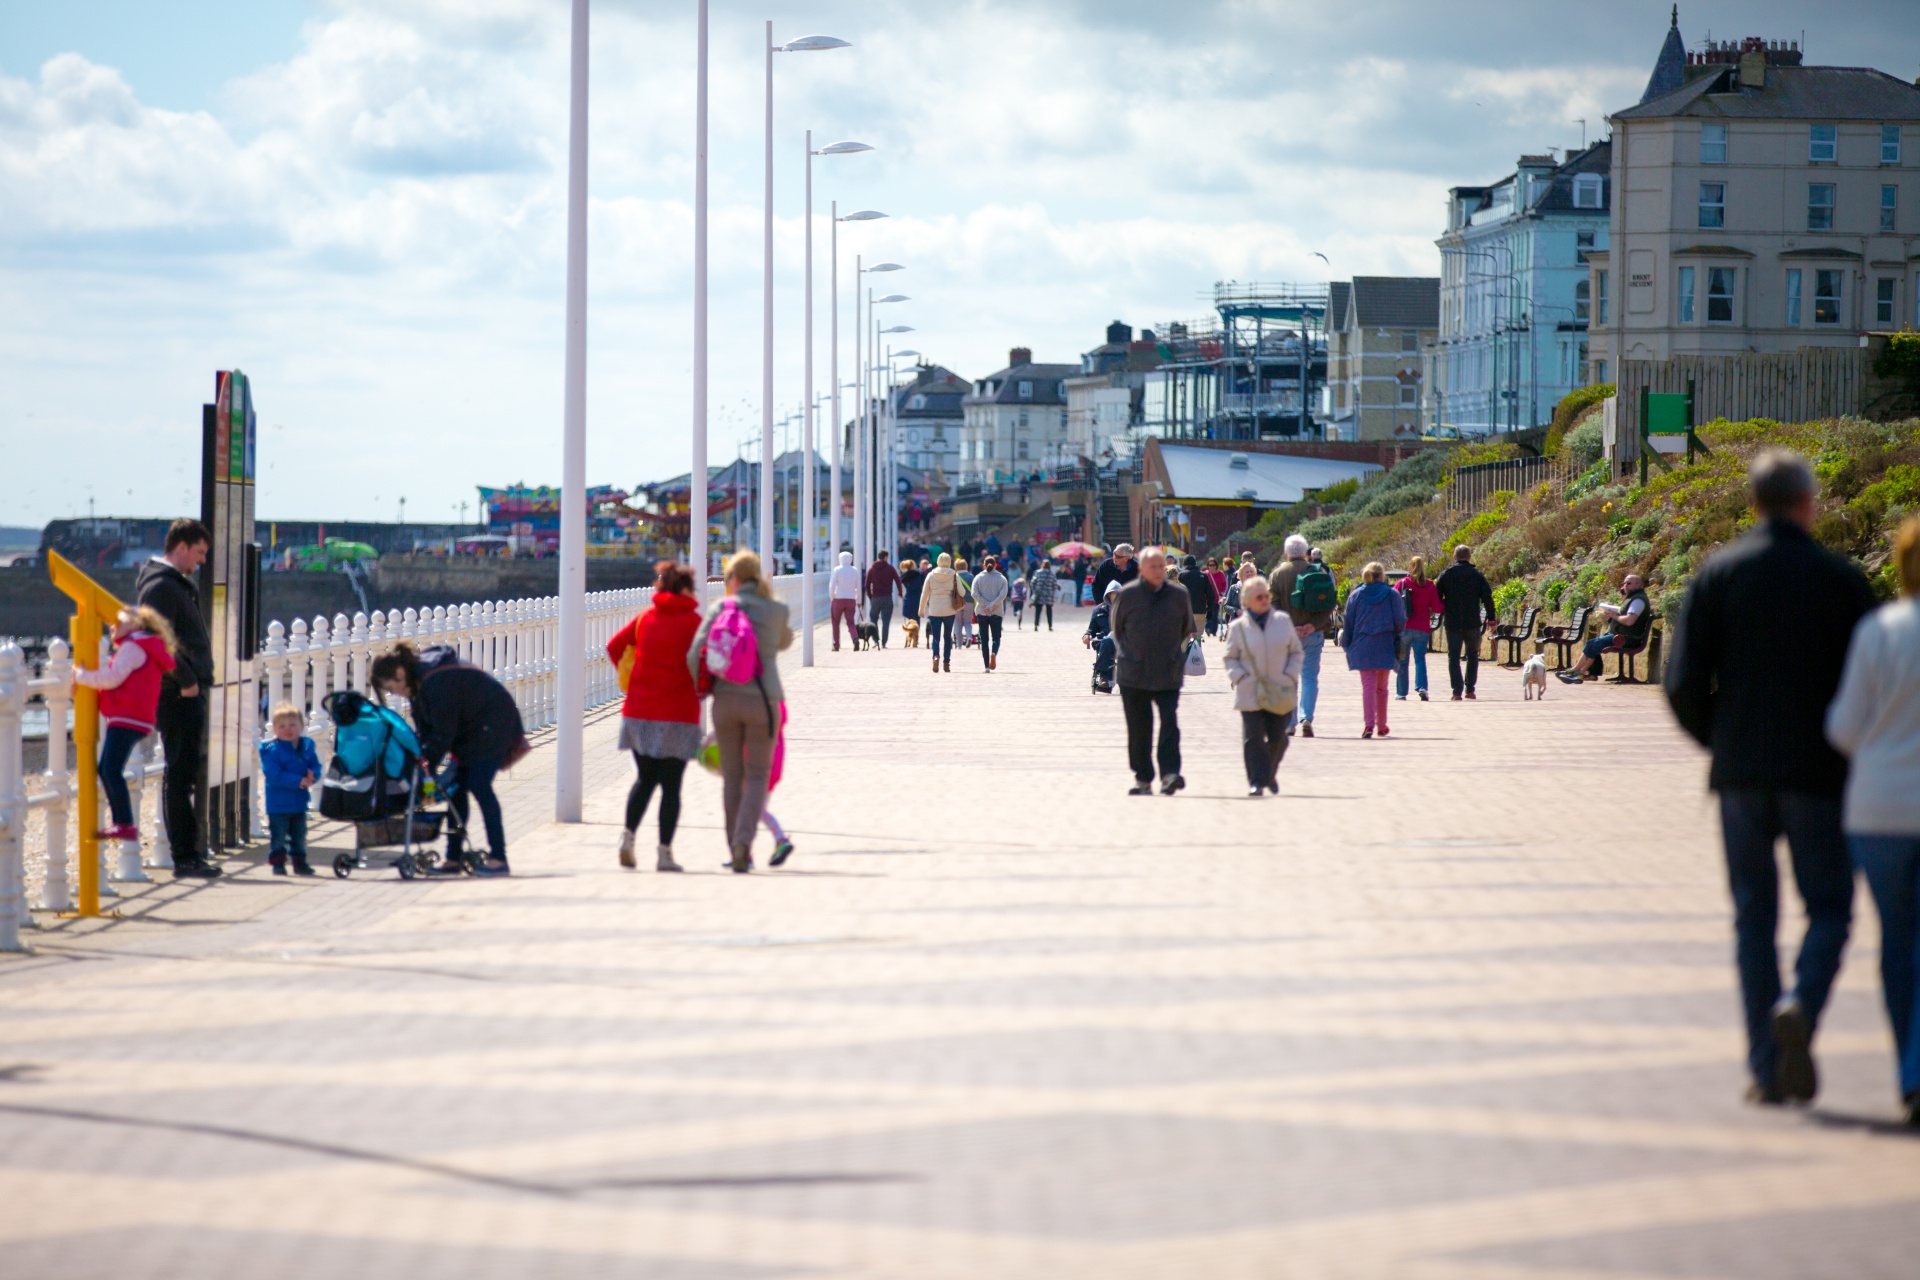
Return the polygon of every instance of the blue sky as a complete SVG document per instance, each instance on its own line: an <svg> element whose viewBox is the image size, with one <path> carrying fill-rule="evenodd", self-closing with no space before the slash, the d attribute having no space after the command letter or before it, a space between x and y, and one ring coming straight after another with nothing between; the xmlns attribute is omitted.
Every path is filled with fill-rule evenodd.
<svg viewBox="0 0 1920 1280"><path fill-rule="evenodd" d="M0 3L0 438L23 476L0 523L29 524L87 509L158 515L195 507L198 410L219 367L252 374L265 429L260 510L269 517L394 517L451 517L477 484L550 482L559 474L566 0L66 0L59 4ZM843 238L843 284L855 250L908 264L889 280L914 346L969 377L991 372L1014 344L1062 361L1098 343L1109 319L1145 325L1202 314L1215 279L1316 279L1323 251L1337 274L1433 274L1445 187L1500 177L1519 153L1568 146L1638 95L1667 26L1667 3L1626 0L1603 9L1513 2L1194 0L1178 7L1138 0L826 0L745 7L714 0L712 455L724 458L759 421L760 20L773 15L781 39L819 30L854 40L854 49L780 59L777 95L777 412L797 408L800 394L801 131L874 143L875 153L817 162L818 213L830 198L892 214ZM593 480L629 484L686 468L690 392L692 0L596 0L588 470ZM1808 38L1812 61L1920 71L1911 0L1846 0L1825 6ZM1805 6L1759 0L1682 6L1683 35L1796 37L1809 20ZM826 389L826 245L819 244L819 388Z"/></svg>

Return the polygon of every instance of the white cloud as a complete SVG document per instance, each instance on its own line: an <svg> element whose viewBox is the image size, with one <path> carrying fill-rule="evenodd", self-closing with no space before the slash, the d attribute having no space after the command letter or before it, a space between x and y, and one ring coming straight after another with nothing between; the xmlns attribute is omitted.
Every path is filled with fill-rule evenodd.
<svg viewBox="0 0 1920 1280"><path fill-rule="evenodd" d="M33 302L0 315L0 382L29 391L0 400L0 431L32 477L18 520L71 513L92 489L102 504L154 512L180 509L197 460L196 421L216 367L253 373L269 435L261 506L272 514L388 516L402 491L412 513L451 511L475 484L558 475L568 10L559 0L329 0L289 62L246 70L205 113L143 105L115 70L68 53L26 78L0 77L0 291ZM1578 14L1517 5L1500 40L1430 5L1357 0L1337 12L1299 0L1197 0L1174 11L1138 0L963 0L949 5L813 0L803 12L775 2L782 38L819 29L853 37L854 49L778 58L778 400L799 401L800 130L872 142L879 150L816 165L820 389L825 389L827 201L888 210L891 219L844 229L843 282L857 252L903 260L913 345L968 376L990 371L1016 343L1061 361L1098 342L1110 318L1142 325L1201 315L1216 279L1314 279L1324 252L1338 273L1432 274L1445 187L1495 178L1522 152L1571 143L1639 90L1666 19L1599 46ZM684 468L689 407L692 139L691 7L676 0L603 0L594 7L590 471L623 483ZM758 414L762 29L716 5L713 33L713 391L716 458Z"/></svg>

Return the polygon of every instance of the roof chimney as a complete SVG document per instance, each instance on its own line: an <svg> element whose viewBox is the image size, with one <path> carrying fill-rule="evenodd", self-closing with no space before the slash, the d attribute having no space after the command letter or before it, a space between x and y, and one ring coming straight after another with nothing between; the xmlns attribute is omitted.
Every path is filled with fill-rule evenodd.
<svg viewBox="0 0 1920 1280"><path fill-rule="evenodd" d="M1748 48L1741 53L1738 65L1738 82L1740 88L1760 90L1765 88L1766 76L1767 55L1764 49Z"/></svg>
<svg viewBox="0 0 1920 1280"><path fill-rule="evenodd" d="M1113 345L1123 345L1129 343L1132 339L1133 332L1132 327L1116 319L1106 328L1106 343Z"/></svg>
<svg viewBox="0 0 1920 1280"><path fill-rule="evenodd" d="M1009 366L1014 368L1032 364L1032 353L1030 348L1022 347L1013 347L1009 353Z"/></svg>

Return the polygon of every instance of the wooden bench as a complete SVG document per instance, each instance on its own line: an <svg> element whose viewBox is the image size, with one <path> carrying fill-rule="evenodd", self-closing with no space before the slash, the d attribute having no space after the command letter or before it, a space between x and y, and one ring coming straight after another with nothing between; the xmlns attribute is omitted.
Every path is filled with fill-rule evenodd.
<svg viewBox="0 0 1920 1280"><path fill-rule="evenodd" d="M1518 667L1521 663L1521 646L1533 637L1534 629L1540 612L1537 606L1527 606L1517 624L1496 626L1493 638L1495 654L1497 660L1502 643L1510 646L1511 660L1500 665Z"/></svg>
<svg viewBox="0 0 1920 1280"><path fill-rule="evenodd" d="M1653 614L1649 619L1648 630L1637 645L1626 646L1610 651L1619 659L1615 676L1608 679L1612 683L1644 683L1635 672L1635 660L1643 651L1649 655L1648 670L1650 680L1658 661L1660 640L1660 630L1658 616Z"/></svg>
<svg viewBox="0 0 1920 1280"><path fill-rule="evenodd" d="M1592 610L1590 604L1576 609L1567 624L1543 626L1540 630L1538 638L1546 645L1557 646L1555 670L1563 670L1571 665L1571 654L1583 641Z"/></svg>

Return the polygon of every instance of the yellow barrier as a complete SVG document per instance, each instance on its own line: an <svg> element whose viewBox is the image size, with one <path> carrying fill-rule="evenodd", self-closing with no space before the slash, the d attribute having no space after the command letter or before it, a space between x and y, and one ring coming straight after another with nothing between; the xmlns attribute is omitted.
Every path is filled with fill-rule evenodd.
<svg viewBox="0 0 1920 1280"><path fill-rule="evenodd" d="M78 867L77 915L84 917L100 916L100 859L97 834L99 721L97 690L77 685L73 702L75 724ZM114 624L125 605L58 553L49 549L49 570L54 585L74 602L76 611L71 623L70 638L75 665L97 670L102 632Z"/></svg>

